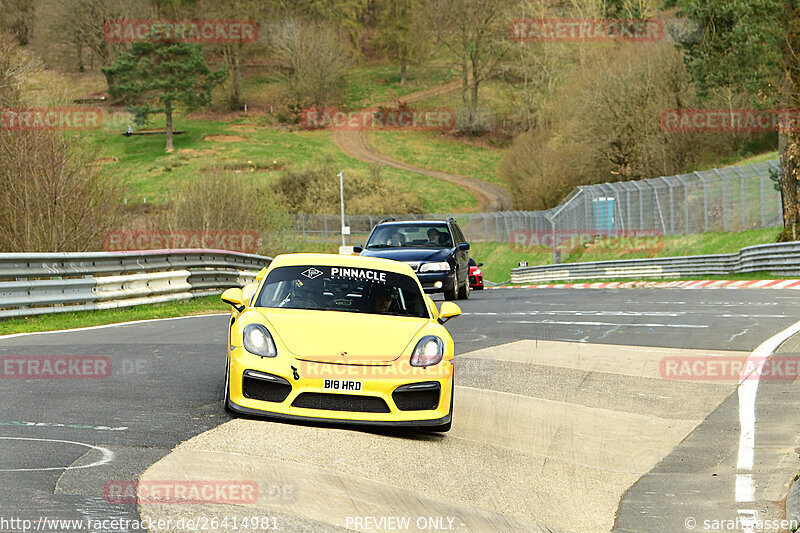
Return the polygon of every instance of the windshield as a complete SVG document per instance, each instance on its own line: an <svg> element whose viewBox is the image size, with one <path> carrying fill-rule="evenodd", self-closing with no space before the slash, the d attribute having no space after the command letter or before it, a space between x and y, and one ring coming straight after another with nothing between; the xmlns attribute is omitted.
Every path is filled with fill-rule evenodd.
<svg viewBox="0 0 800 533"><path fill-rule="evenodd" d="M328 266L306 266L279 267L269 273L256 303L257 307L337 311L422 318L429 318L424 299L415 280L406 275L374 269Z"/></svg>
<svg viewBox="0 0 800 533"><path fill-rule="evenodd" d="M372 234L366 247L371 249L382 248L411 247L422 247L449 248L453 246L453 241L448 228L446 224L411 224L407 225L397 224L392 224L384 226L379 226Z"/></svg>

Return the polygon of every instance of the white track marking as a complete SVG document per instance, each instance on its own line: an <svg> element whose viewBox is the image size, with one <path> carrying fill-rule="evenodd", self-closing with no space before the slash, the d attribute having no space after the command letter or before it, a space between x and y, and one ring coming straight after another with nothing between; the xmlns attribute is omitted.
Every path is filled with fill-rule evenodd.
<svg viewBox="0 0 800 533"><path fill-rule="evenodd" d="M752 476L752 470L754 462L755 428L756 417L755 406L761 370L767 358L784 342L792 336L800 332L800 321L765 341L753 351L744 365L744 369L754 369L751 374L741 375L738 389L739 405L740 435L737 464L736 497L736 502L754 502L754 486ZM757 377L751 378L754 373ZM751 510L742 510L747 513Z"/></svg>
<svg viewBox="0 0 800 533"><path fill-rule="evenodd" d="M197 318L229 315L229 313L215 313L213 314L196 315L186 316L132 321L109 324L62 330L57 330L34 332L28 332L4 335L0 336L0 340L24 336L74 332L87 331L115 327L142 324L151 322Z"/></svg>
<svg viewBox="0 0 800 533"><path fill-rule="evenodd" d="M110 449L74 441L39 438L15 437L8 437L0 436L0 440L15 440L62 443L83 446L100 452L103 456L99 460L87 465L77 466L55 467L28 468L8 469L0 469L0 472L13 472L36 471L69 470L91 468L104 465L112 461L115 455Z"/></svg>
<svg viewBox="0 0 800 533"><path fill-rule="evenodd" d="M707 325L681 324L667 324L645 323L637 323L623 324L600 322L574 321L564 321L546 320L530 321L520 320L516 321L510 320L499 321L503 323L528 324L543 324L566 325L601 326L637 327L656 327L679 328L707 328L711 326Z"/></svg>

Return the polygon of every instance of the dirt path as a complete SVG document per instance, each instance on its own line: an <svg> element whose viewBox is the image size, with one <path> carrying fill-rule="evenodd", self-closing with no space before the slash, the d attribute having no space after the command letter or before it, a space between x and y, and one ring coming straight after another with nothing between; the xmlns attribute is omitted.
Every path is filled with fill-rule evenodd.
<svg viewBox="0 0 800 533"><path fill-rule="evenodd" d="M379 152L369 144L364 130L339 130L334 132L333 139L342 152L352 157L368 163L376 163L386 166L420 174L452 183L468 191L478 199L480 211L504 211L511 210L513 201L510 192L501 186L460 175L437 170L433 170L397 160ZM460 87L460 81L455 81L433 88L410 94L397 99L406 104L456 90ZM389 102L374 106L393 106L396 102Z"/></svg>

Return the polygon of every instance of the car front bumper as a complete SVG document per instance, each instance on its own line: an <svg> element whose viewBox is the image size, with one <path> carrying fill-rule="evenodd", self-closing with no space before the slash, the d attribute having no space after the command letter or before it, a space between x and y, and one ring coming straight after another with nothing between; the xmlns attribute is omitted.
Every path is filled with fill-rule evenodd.
<svg viewBox="0 0 800 533"><path fill-rule="evenodd" d="M429 272L421 273L417 272L416 274L419 279L424 291L427 293L432 293L448 291L452 291L455 285L455 274L451 271L449 272ZM442 284L440 287L436 287L437 282Z"/></svg>
<svg viewBox="0 0 800 533"><path fill-rule="evenodd" d="M306 362L287 355L270 358L263 358L250 354L241 348L235 348L230 354L229 408L235 412L286 419L297 419L332 422L352 422L369 425L425 426L446 424L450 419L453 367L450 360L444 360L437 365L428 368L410 367L407 357L385 364L370 366ZM361 390L344 392L324 388L325 379L360 382Z"/></svg>

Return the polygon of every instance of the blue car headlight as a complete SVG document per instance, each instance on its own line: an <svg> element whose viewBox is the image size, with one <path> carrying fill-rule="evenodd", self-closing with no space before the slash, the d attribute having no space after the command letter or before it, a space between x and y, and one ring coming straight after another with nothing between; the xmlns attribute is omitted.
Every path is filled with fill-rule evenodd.
<svg viewBox="0 0 800 533"><path fill-rule="evenodd" d="M432 263L425 263L420 266L419 272L443 272L450 271L451 268L448 262L436 262Z"/></svg>
<svg viewBox="0 0 800 533"><path fill-rule="evenodd" d="M243 345L246 350L251 353L263 357L275 357L277 353L274 342L267 328L260 324L249 324L244 328L243 335Z"/></svg>
<svg viewBox="0 0 800 533"><path fill-rule="evenodd" d="M441 338L434 336L424 336L417 344L412 354L410 361L411 366L422 367L432 366L437 364L443 359L444 346Z"/></svg>

